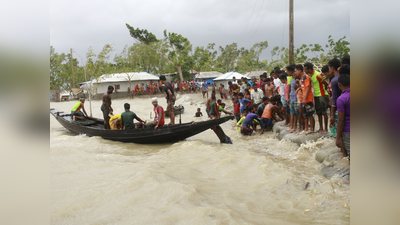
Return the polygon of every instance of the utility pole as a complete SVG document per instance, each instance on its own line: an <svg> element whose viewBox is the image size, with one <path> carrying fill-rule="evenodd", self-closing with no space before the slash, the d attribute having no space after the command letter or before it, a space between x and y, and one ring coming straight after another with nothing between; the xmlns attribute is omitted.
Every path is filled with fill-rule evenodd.
<svg viewBox="0 0 400 225"><path fill-rule="evenodd" d="M289 64L293 64L294 62L294 56L293 58L294 50L294 46L293 42L294 38L293 27L293 0L289 0Z"/></svg>
<svg viewBox="0 0 400 225"><path fill-rule="evenodd" d="M234 56L236 48L236 43L231 44L233 45L232 58L232 71L235 71L234 67L234 63L235 57Z"/></svg>
<svg viewBox="0 0 400 225"><path fill-rule="evenodd" d="M75 88L74 74L73 63L72 48L70 48L71 57L71 61L72 75L72 88Z"/></svg>

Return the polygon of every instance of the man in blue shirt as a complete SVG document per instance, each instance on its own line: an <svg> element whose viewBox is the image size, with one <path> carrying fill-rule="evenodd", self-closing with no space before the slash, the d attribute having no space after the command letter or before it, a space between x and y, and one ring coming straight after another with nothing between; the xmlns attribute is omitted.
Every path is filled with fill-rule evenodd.
<svg viewBox="0 0 400 225"><path fill-rule="evenodd" d="M337 118L335 118L336 111L337 109L337 104L336 106L337 99L341 94L342 92L338 84L339 72L338 70L341 65L340 60L336 58L333 59L332 59L328 62L329 70L329 71L334 77L331 82L332 94L331 108L330 121L330 126L335 126L337 122Z"/></svg>
<svg viewBox="0 0 400 225"><path fill-rule="evenodd" d="M206 80L203 80L202 86L202 90L203 98L205 98L205 94L207 93L207 100L208 98L208 86L206 82Z"/></svg>
<svg viewBox="0 0 400 225"><path fill-rule="evenodd" d="M247 103L251 103L251 101L247 99L245 99L243 93L239 93L238 95L240 106L240 114L243 114L243 110L247 107L246 106Z"/></svg>

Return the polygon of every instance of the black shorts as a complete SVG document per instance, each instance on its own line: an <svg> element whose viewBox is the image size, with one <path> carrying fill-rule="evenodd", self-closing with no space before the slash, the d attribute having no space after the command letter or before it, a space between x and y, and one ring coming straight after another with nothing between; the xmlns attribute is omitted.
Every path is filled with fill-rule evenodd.
<svg viewBox="0 0 400 225"><path fill-rule="evenodd" d="M71 120L73 117L74 116L84 117L84 114L80 111L71 111Z"/></svg>
<svg viewBox="0 0 400 225"><path fill-rule="evenodd" d="M103 113L103 117L105 121L109 121L110 117L109 116L109 108L105 107L106 106L101 106L101 110Z"/></svg>
<svg viewBox="0 0 400 225"><path fill-rule="evenodd" d="M174 96L172 96L172 98L171 102L169 98L167 98L167 102L168 104L167 108L174 108L175 103L176 99L176 97Z"/></svg>
<svg viewBox="0 0 400 225"><path fill-rule="evenodd" d="M315 112L314 103L312 102L308 102L310 103L307 103L303 105L304 111L303 110L304 119L310 119L313 115Z"/></svg>
<svg viewBox="0 0 400 225"><path fill-rule="evenodd" d="M326 112L329 106L329 98L326 94L325 96L314 97L315 103L315 109L317 116L326 115Z"/></svg>

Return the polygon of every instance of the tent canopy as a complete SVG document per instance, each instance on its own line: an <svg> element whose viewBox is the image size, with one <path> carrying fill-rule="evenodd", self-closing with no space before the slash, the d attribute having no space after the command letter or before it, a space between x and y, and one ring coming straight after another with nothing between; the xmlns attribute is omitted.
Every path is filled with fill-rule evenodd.
<svg viewBox="0 0 400 225"><path fill-rule="evenodd" d="M233 80L232 76L233 77L234 77L238 80L242 79L240 78L242 77L246 77L244 78L250 79L250 77L244 75L237 72L232 71L234 72L229 72L221 75L218 77L212 80L215 80L213 81L229 80Z"/></svg>

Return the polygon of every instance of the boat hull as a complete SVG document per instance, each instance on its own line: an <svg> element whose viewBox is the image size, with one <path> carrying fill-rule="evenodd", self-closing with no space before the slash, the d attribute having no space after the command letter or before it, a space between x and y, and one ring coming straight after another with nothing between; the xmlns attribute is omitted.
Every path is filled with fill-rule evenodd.
<svg viewBox="0 0 400 225"><path fill-rule="evenodd" d="M78 134L84 134L90 137L97 136L110 140L124 142L144 144L167 143L174 143L195 135L211 128L234 118L233 116L229 116L217 119L191 123L178 124L160 127L156 131L152 128L125 130L112 130L104 129L104 120L96 118L87 118L90 120L95 121L95 124L89 125L87 126L75 124L70 118L70 114L65 113L54 109L50 109L51 114L54 116L61 125L73 133Z"/></svg>

